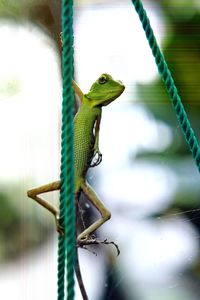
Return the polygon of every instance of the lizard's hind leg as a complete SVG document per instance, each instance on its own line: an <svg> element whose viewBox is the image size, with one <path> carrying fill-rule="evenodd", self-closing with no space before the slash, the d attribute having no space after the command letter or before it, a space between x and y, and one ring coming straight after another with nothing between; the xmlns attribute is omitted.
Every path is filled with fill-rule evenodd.
<svg viewBox="0 0 200 300"><path fill-rule="evenodd" d="M32 198L33 200L37 202L52 213L54 215L56 222L57 230L59 233L63 233L63 230L59 223L59 214L57 209L51 204L47 201L38 196L38 195L49 192L57 190L61 189L60 188L60 181L56 181L42 186L37 188L32 189L27 192L28 197Z"/></svg>
<svg viewBox="0 0 200 300"><path fill-rule="evenodd" d="M82 182L81 188L83 192L86 196L89 201L93 204L100 213L102 217L94 223L87 228L80 234L79 233L78 240L80 241L84 239L86 239L103 224L109 219L111 218L111 214L104 205L98 197L90 185L86 182L84 182L83 184Z"/></svg>

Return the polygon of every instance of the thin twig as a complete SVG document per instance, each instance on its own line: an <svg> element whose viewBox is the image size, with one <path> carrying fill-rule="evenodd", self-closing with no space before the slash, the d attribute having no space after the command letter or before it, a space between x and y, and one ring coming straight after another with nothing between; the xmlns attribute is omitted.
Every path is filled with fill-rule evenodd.
<svg viewBox="0 0 200 300"><path fill-rule="evenodd" d="M86 247L84 246L91 245L96 245L103 244L107 245L111 244L115 246L117 253L117 257L120 253L119 247L115 242L111 241L106 240L108 239L102 240L100 240L96 238L90 238L90 239L79 241L78 242L77 246L85 249Z"/></svg>

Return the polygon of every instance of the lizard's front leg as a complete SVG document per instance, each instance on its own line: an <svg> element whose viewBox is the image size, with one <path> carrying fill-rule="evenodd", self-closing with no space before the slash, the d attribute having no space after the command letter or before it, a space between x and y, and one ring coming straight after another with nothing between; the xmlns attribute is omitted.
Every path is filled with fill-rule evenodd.
<svg viewBox="0 0 200 300"><path fill-rule="evenodd" d="M94 150L94 154L93 159L95 159L90 165L90 167L94 167L100 164L102 160L102 155L99 149L99 136L100 126L101 118L101 114L97 117L95 125L95 139Z"/></svg>
<svg viewBox="0 0 200 300"><path fill-rule="evenodd" d="M87 228L80 234L79 235L77 239L80 241L84 239L86 239L103 224L109 219L111 218L111 214L104 205L98 197L90 185L86 182L84 182L83 184L82 182L81 188L83 192L86 196L89 201L93 204L100 213L102 217L94 223Z"/></svg>

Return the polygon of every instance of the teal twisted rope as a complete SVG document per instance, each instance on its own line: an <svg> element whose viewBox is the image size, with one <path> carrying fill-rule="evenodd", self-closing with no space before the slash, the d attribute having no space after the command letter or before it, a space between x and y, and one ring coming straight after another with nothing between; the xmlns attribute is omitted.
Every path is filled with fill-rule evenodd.
<svg viewBox="0 0 200 300"><path fill-rule="evenodd" d="M155 37L145 10L140 0L132 0L133 6L134 4L135 9L138 14L147 38L154 57L160 74L162 79L166 86L167 91L169 95L176 113L177 118L185 138L187 142L192 153L192 155L197 165L197 166L200 173L200 148L197 140L192 129L188 118L183 105L172 76L170 71L168 67L163 54L160 49L158 45Z"/></svg>
<svg viewBox="0 0 200 300"><path fill-rule="evenodd" d="M76 257L75 246L75 213L74 190L74 171L73 167L74 163L73 144L73 112L74 100L72 87L73 69L73 28L72 30L73 22L73 0L62 0L62 37L63 41L62 62L63 93L62 110L62 122L61 145L61 170L60 177L61 181L60 200L60 223L64 228L64 238L60 235L58 239L58 278L57 282L58 286L57 300L64 300L65 296L65 271L66 269L67 289L67 293L66 300L74 300L74 274Z"/></svg>

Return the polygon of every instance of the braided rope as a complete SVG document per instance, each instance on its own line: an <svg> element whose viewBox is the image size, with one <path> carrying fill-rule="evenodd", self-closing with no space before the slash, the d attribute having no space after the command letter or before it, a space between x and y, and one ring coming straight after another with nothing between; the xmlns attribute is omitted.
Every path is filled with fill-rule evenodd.
<svg viewBox="0 0 200 300"><path fill-rule="evenodd" d="M132 0L133 6L134 4L135 9L138 14L144 30L147 38L154 57L160 74L162 79L166 86L167 91L169 95L176 113L177 118L185 138L187 142L192 153L192 155L197 165L199 171L200 173L200 148L197 140L192 129L188 118L183 105L172 76L170 71L168 67L163 54L160 49L158 45L155 37L145 10L144 9L141 0Z"/></svg>
<svg viewBox="0 0 200 300"><path fill-rule="evenodd" d="M74 161L73 152L73 105L74 100L72 87L73 69L73 28L72 30L73 22L73 0L62 0L62 37L63 41L62 64L63 91L62 112L62 122L61 145L61 170L60 177L61 181L60 200L60 223L64 228L65 236L63 237L60 235L58 239L58 278L57 282L58 286L58 300L64 300L65 294L65 270L67 265L66 277L67 281L67 300L74 300L74 273L76 257L75 250L75 213L74 190L74 180L73 159Z"/></svg>

